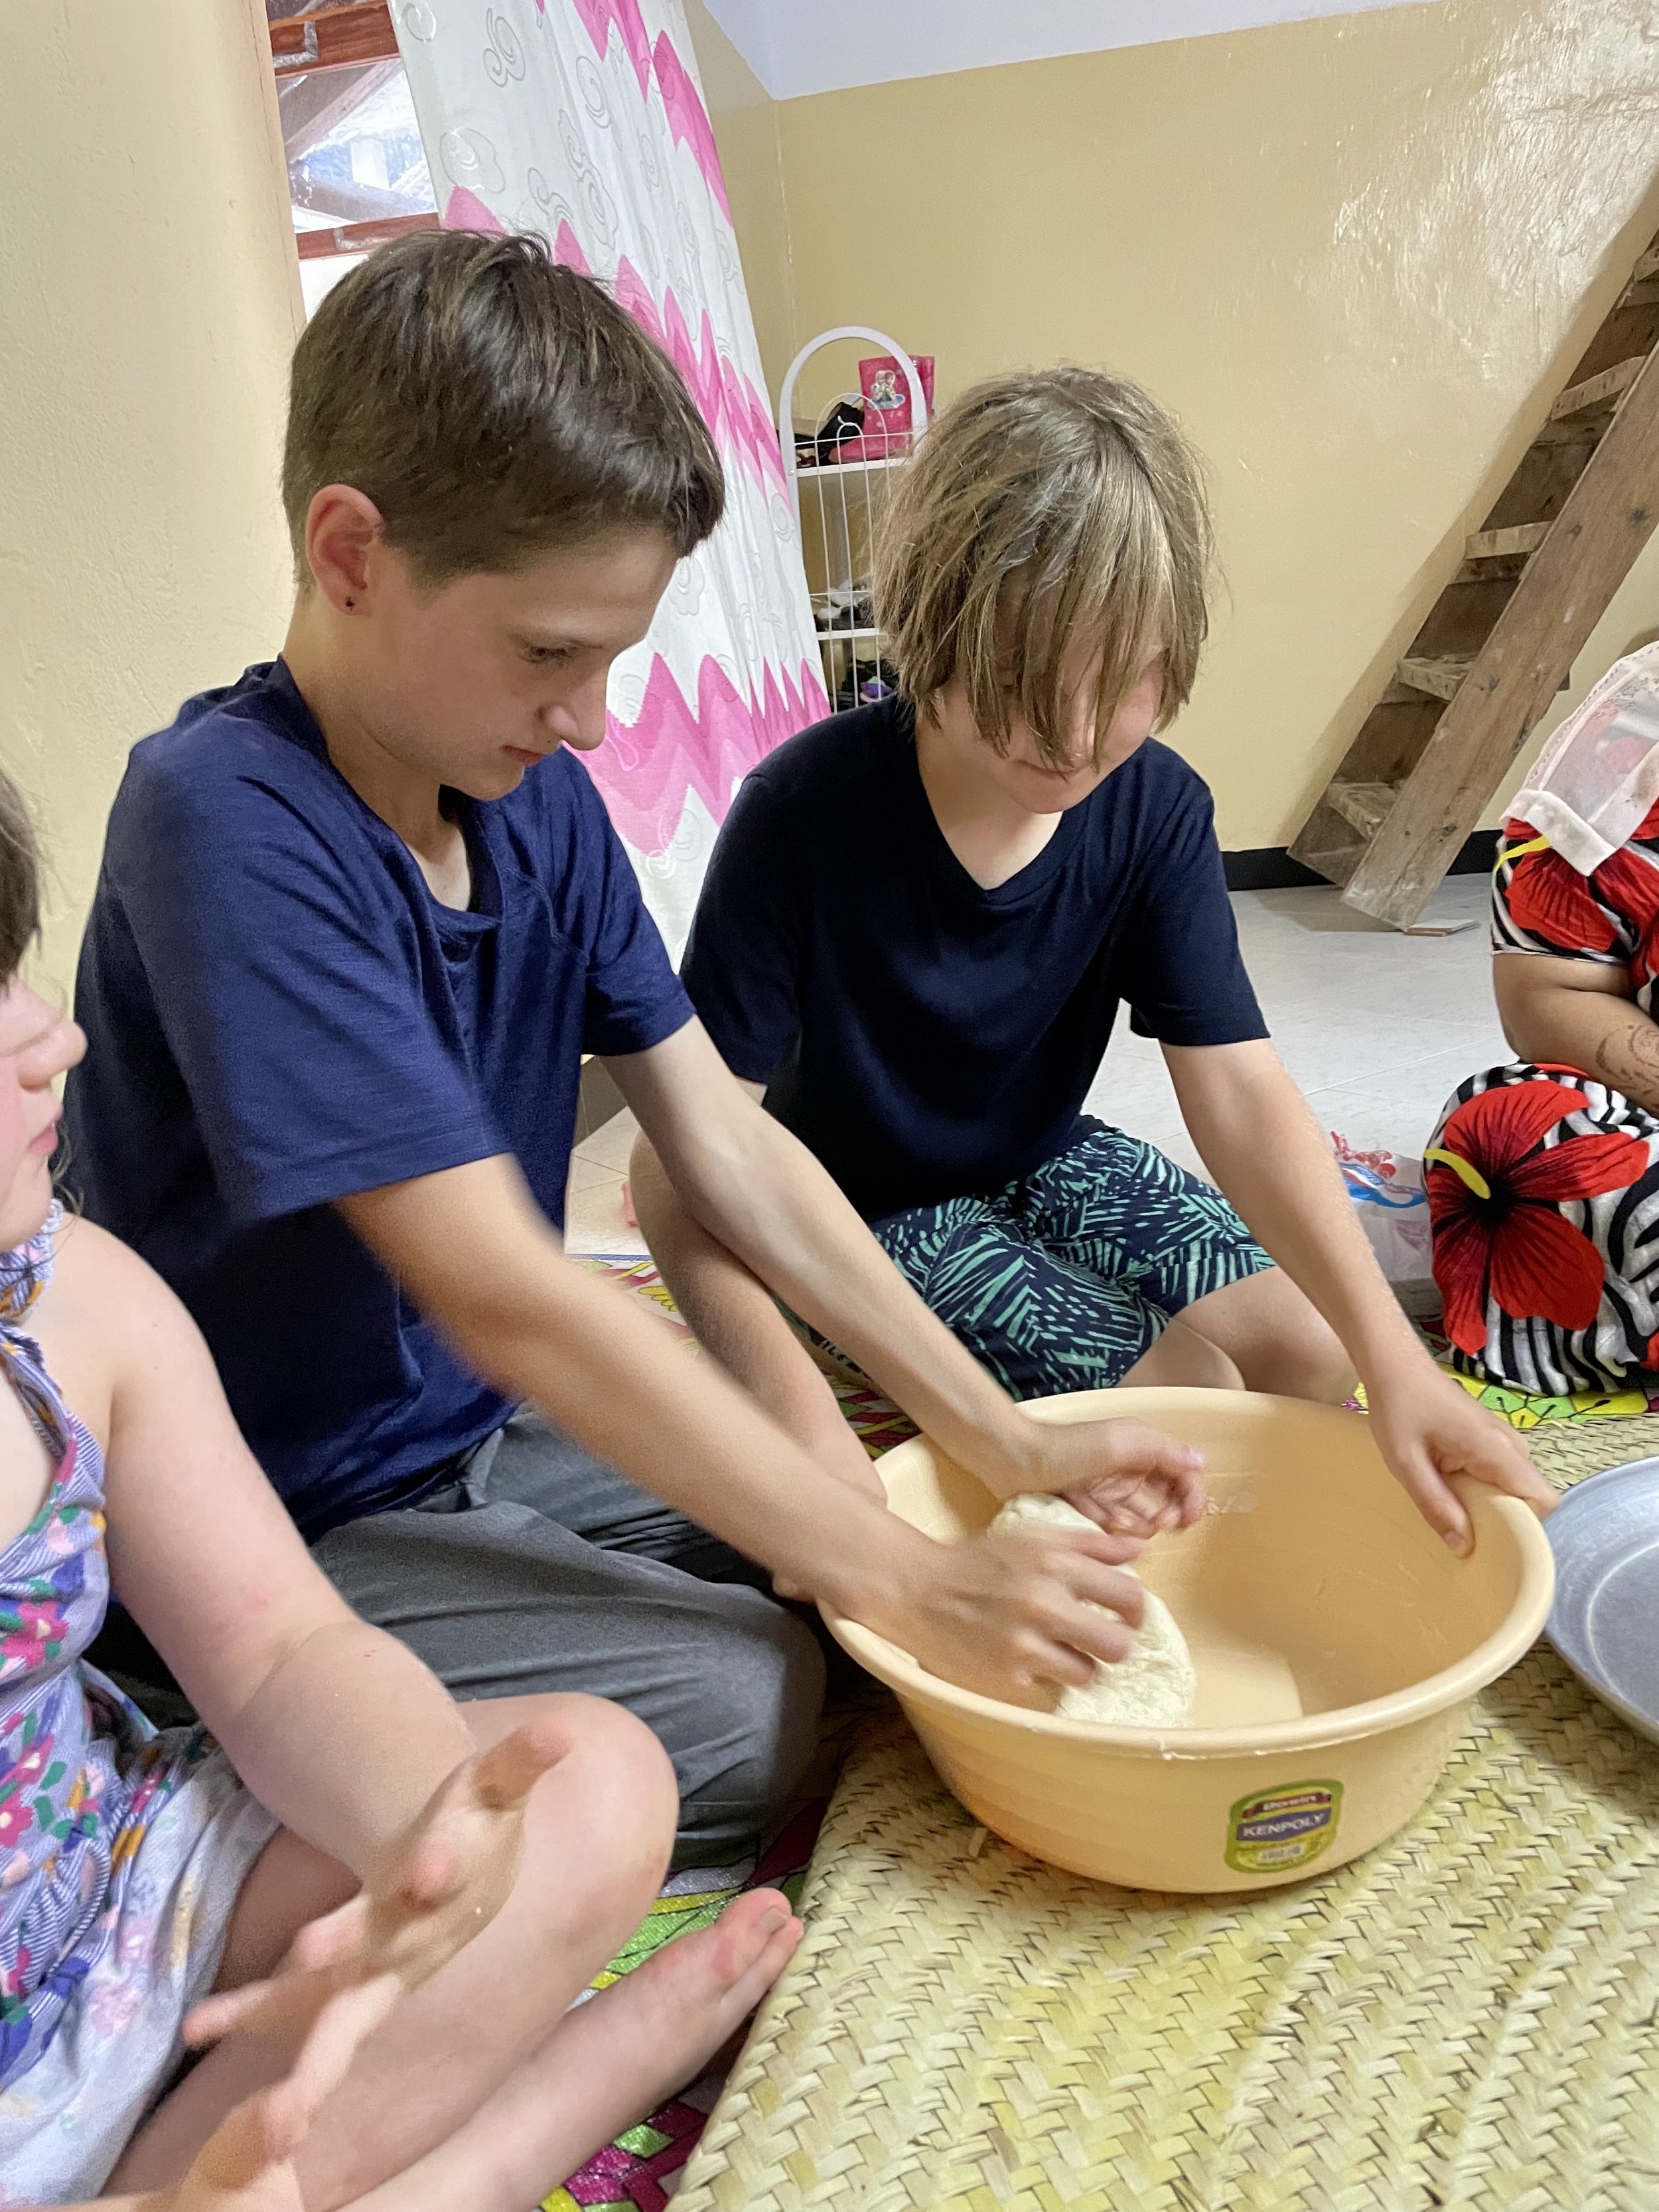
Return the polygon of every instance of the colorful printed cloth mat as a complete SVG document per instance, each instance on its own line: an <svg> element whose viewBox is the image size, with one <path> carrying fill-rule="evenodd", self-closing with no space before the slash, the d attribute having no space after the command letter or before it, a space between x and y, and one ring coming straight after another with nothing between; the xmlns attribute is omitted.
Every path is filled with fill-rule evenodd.
<svg viewBox="0 0 1659 2212"><path fill-rule="evenodd" d="M1479 1402L1518 1429L1528 1430L1547 1423L1566 1422L1578 1423L1638 1417L1659 1413L1659 1374L1635 1371L1618 1391L1578 1393L1565 1396L1527 1394L1460 1374L1455 1377ZM1418 1324L1440 1364L1450 1367L1449 1340L1437 1328Z"/></svg>
<svg viewBox="0 0 1659 2212"><path fill-rule="evenodd" d="M724 2085L724 2072L711 2071L606 2146L544 2202L544 2212L662 2212ZM676 1938L711 1925L735 1898L753 1887L775 1886L797 1902L825 1807L821 1802L801 1811L763 1855L730 1866L681 1871L665 1886L644 1924L592 1985L601 1990L633 1970Z"/></svg>

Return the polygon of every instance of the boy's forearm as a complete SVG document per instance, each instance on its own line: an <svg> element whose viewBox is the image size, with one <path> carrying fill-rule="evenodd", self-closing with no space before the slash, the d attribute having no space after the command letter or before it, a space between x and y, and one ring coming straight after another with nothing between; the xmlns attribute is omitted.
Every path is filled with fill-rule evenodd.
<svg viewBox="0 0 1659 2212"><path fill-rule="evenodd" d="M1420 1364L1427 1355L1382 1274L1346 1194L1334 1154L1304 1098L1266 1043L1220 1082L1195 1079L1190 1060L1183 1078L1180 1054L1170 1054L1171 1070L1188 1130L1216 1182L1269 1255L1298 1285L1340 1337L1363 1379L1370 1385L1396 1366Z"/></svg>
<svg viewBox="0 0 1659 2212"><path fill-rule="evenodd" d="M710 1360L696 1358L641 1301L566 1260L510 1163L497 1158L340 1203L349 1219L475 1371L510 1397L527 1401L647 1491L788 1581L842 1612L855 1613L875 1585L901 1587L933 1547L893 1521L875 1499L828 1475Z"/></svg>
<svg viewBox="0 0 1659 2212"><path fill-rule="evenodd" d="M1005 1498L1035 1486L1041 1438L1008 1396L906 1283L835 1182L810 1152L762 1109L754 1108L738 1158L720 1151L683 1147L673 1163L674 1186L699 1224L843 1352L953 1457Z"/></svg>
<svg viewBox="0 0 1659 2212"><path fill-rule="evenodd" d="M890 1518L877 1502L830 1476L709 1361L693 1358L662 1324L614 1286L582 1273L567 1262L551 1294L522 1309L518 1328L490 1332L490 1342L460 1346L479 1370L536 1404L586 1446L669 1504L802 1590L852 1613L888 1539Z"/></svg>
<svg viewBox="0 0 1659 2212"><path fill-rule="evenodd" d="M772 1295L748 1268L697 1223L673 1188L647 1139L639 1138L629 1165L635 1212L654 1260L699 1345L726 1370L820 1466L879 1497L882 1492L865 1450L846 1420L829 1382L784 1317Z"/></svg>

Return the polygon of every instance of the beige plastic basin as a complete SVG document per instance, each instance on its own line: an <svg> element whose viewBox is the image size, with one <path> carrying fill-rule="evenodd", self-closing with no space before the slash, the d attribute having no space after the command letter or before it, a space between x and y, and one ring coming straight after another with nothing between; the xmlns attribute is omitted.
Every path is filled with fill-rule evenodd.
<svg viewBox="0 0 1659 2212"><path fill-rule="evenodd" d="M1170 1605L1191 1645L1199 1681L1194 1725L1176 1731L1102 1728L1006 1705L934 1677L896 1644L847 1620L829 1622L845 1648L896 1692L939 1772L975 1818L1001 1837L1060 1867L1121 1885L1169 1891L1231 1891L1279 1886L1352 1859L1390 1835L1425 1802L1463 1725L1469 1698L1518 1659L1539 1634L1551 1604L1554 1575L1548 1540L1529 1510L1474 1482L1458 1486L1476 1534L1474 1558L1459 1562L1431 1532L1384 1466L1363 1416L1268 1396L1170 1388L1074 1394L1026 1407L1042 1421L1133 1415L1204 1449L1216 1507L1194 1529L1149 1545L1138 1571ZM932 1536L952 1541L984 1527L996 1503L977 1480L921 1438L891 1450L877 1463L893 1510Z"/></svg>

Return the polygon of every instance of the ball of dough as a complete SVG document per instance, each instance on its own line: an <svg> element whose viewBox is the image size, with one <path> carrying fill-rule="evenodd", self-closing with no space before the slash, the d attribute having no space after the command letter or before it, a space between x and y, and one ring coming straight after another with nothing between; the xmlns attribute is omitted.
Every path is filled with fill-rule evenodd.
<svg viewBox="0 0 1659 2212"><path fill-rule="evenodd" d="M1164 1728L1185 1725L1191 1717L1196 1691L1195 1670L1184 1637L1164 1601L1147 1590L1144 1620L1130 1657L1115 1663L1097 1662L1095 1680L1087 1686L1065 1687L1055 1710L1061 1717L1120 1727ZM1019 1495L1004 1505L990 1525L992 1532L1038 1523L1058 1527L1092 1528L1097 1525L1063 1499L1048 1493Z"/></svg>

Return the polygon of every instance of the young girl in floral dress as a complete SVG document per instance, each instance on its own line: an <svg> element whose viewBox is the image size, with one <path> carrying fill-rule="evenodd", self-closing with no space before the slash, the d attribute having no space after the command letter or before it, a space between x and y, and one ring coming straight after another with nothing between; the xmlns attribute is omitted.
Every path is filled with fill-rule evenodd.
<svg viewBox="0 0 1659 2212"><path fill-rule="evenodd" d="M36 924L35 864L27 816L0 776L0 2203L42 2205L112 2191L149 2212L323 2212L371 2196L377 2212L523 2212L641 2110L696 2071L774 1979L799 1931L777 1893L761 1891L573 2013L572 2003L645 1912L667 1860L677 1815L672 1768L648 1731L617 1706L568 1695L458 1706L406 1649L353 1616L318 1569L240 1437L195 1326L153 1273L117 1241L55 1205L50 1170L59 1110L52 1085L82 1052L81 1034L16 976ZM114 1588L211 1728L159 1734L84 1658Z"/></svg>

